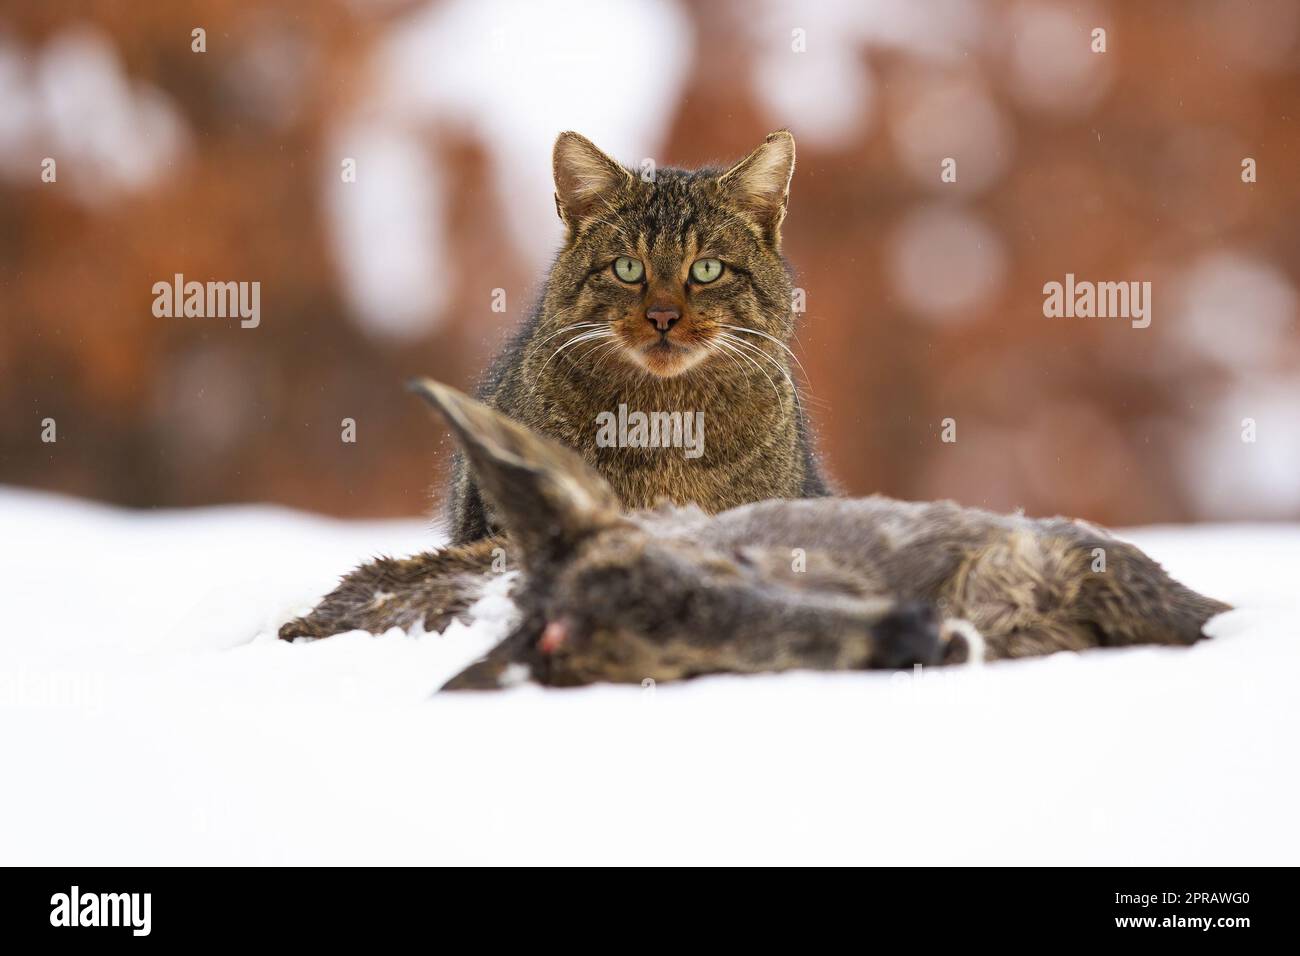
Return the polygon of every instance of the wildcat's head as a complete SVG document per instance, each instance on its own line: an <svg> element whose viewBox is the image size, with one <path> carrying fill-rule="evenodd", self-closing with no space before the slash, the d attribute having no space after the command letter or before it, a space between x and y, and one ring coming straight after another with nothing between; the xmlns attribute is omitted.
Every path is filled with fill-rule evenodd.
<svg viewBox="0 0 1300 956"><path fill-rule="evenodd" d="M791 333L791 283L780 253L780 234L795 157L793 136L780 130L731 169L629 171L576 132L561 133L553 153L556 209L567 228L566 242L551 273L546 313L557 317L556 344L568 343L594 355L609 353L657 377L672 378L707 360L735 361L763 340L759 332L784 342Z"/></svg>

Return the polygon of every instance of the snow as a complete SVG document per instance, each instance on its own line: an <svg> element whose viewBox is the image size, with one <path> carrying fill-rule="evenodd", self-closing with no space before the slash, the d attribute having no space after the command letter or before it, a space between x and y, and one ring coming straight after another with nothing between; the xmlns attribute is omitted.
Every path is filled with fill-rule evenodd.
<svg viewBox="0 0 1300 956"><path fill-rule="evenodd" d="M0 578L7 607L0 644L0 861L10 865L479 863L1296 864L1300 842L1294 821L1300 656L1300 525L1238 525L1140 529L1126 533L1188 584L1241 606L1211 624L1216 639L1187 650L1142 648L911 674L808 674L715 678L677 685L549 691L529 685L494 694L429 696L435 687L504 634L512 611L500 585L476 607L477 621L440 635L358 634L290 645L273 638L279 622L307 607L353 564L377 553L408 553L437 541L424 521L344 523L264 506L139 514L27 491L0 488Z"/></svg>

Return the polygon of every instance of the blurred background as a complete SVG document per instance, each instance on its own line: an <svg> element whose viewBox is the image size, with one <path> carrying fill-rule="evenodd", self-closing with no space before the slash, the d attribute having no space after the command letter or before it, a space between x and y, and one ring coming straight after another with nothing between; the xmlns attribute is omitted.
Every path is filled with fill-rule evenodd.
<svg viewBox="0 0 1300 956"><path fill-rule="evenodd" d="M0 2L0 481L147 508L264 500L348 517L426 513L449 449L440 427L399 386L416 372L468 387L532 302L561 233L551 197L550 146L559 130L576 129L628 164L692 165L738 159L774 128L789 127L799 144L784 245L808 304L798 343L823 453L845 490L1082 516L1111 524L1230 519L1300 519L1300 4L1293 0L1090 2L627 0L312 0L74 2ZM261 282L261 325L245 330L235 319L154 317L152 285L179 272L188 280ZM1091 281L1151 281L1153 322L1043 317L1043 285L1069 274ZM955 419L957 442L940 441L943 419ZM956 159L957 182L941 181L941 162ZM356 443L341 441L343 418L356 421ZM44 419L56 420L57 442L42 441ZM56 181L42 181L43 159L56 159ZM1257 182L1242 182L1244 159L1255 160ZM1093 29L1105 29L1105 53L1093 52Z"/></svg>

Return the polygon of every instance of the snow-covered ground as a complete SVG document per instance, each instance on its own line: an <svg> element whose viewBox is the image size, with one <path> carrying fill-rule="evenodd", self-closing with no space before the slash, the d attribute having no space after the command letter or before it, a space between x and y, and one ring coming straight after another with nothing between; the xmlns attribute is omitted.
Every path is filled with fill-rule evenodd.
<svg viewBox="0 0 1300 956"><path fill-rule="evenodd" d="M477 624L438 635L348 635L293 646L273 638L278 623L308 606L355 562L377 553L409 553L436 540L425 521L344 523L262 506L141 514L30 492L0 488L0 863L65 865L275 863L727 862L914 863L1296 864L1300 859L1296 818L1300 716L1300 526L1239 526L1143 529L1126 533L1186 583L1240 607L1211 625L1216 638L1188 650L1134 649L927 673L723 677L650 689L613 687L430 697L431 690L502 635L511 608L501 595L484 599Z"/></svg>

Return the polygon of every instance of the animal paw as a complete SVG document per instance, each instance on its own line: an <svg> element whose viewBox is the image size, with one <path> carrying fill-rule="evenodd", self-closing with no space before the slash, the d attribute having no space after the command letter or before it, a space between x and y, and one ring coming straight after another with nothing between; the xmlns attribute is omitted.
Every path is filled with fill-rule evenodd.
<svg viewBox="0 0 1300 956"><path fill-rule="evenodd" d="M942 662L944 645L941 636L940 617L936 606L925 602L911 601L899 605L877 622L872 628L873 646L870 667L881 669L898 669L918 665L934 665Z"/></svg>

